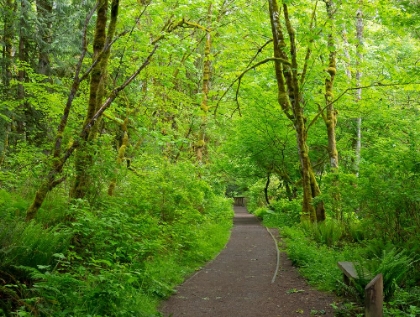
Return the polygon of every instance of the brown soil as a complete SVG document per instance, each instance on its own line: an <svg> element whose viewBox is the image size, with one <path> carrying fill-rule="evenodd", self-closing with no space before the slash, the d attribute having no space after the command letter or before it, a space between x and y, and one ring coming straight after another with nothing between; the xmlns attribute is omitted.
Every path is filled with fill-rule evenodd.
<svg viewBox="0 0 420 317"><path fill-rule="evenodd" d="M275 241L268 231L263 227L258 219L248 213L244 207L235 207L235 218L230 240L223 251L216 258L178 287L176 294L163 303L161 307L161 313L166 317L176 317L180 316L199 317L203 316L214 317L260 317L325 316L334 316L330 304L334 302L334 296L314 290L308 285L293 266L285 253L281 253L279 265L277 265L277 253ZM271 229L271 233L278 239L275 229ZM277 266L279 267L275 277Z"/></svg>

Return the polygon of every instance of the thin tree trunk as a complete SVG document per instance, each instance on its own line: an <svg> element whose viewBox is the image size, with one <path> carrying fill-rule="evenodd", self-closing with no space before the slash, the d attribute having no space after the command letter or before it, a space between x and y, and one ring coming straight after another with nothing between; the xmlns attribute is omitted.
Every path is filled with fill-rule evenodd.
<svg viewBox="0 0 420 317"><path fill-rule="evenodd" d="M203 72L202 95L201 107L202 115L198 140L196 144L196 157L199 162L203 162L203 156L206 151L206 131L208 116L209 107L208 102L208 96L210 91L211 79L211 46L212 42L211 33L207 28L205 39L204 59ZM212 11L212 3L210 3L208 9L207 22L208 26L206 27L210 28Z"/></svg>
<svg viewBox="0 0 420 317"><path fill-rule="evenodd" d="M330 49L329 58L329 62L327 70L328 75L325 81L326 116L324 119L327 129L328 139L328 150L330 161L330 166L332 170L337 170L339 165L336 141L336 135L337 113L332 102L333 100L333 88L336 71L336 56L334 35L335 31L334 22L335 6L333 0L325 1L330 27L330 31L328 35L328 46Z"/></svg>
<svg viewBox="0 0 420 317"><path fill-rule="evenodd" d="M267 178L266 183L264 188L264 192L265 200L268 206L270 205L269 197L268 195L268 191L270 183L270 178L271 174L269 171L267 174Z"/></svg>
<svg viewBox="0 0 420 317"><path fill-rule="evenodd" d="M4 9L3 36L3 40L4 44L3 49L3 73L2 71L3 79L3 94L8 94L10 83L12 76L11 67L13 59L13 40L16 34L14 33L16 32L13 21L14 23L16 13L17 5L16 0L6 0L6 5Z"/></svg>
<svg viewBox="0 0 420 317"><path fill-rule="evenodd" d="M49 53L51 47L52 37L52 21L53 11L52 0L36 0L36 7L37 11L38 23L40 26L38 31L40 36L40 40L38 42L39 49L38 56L38 73L48 76L50 75L51 69Z"/></svg>
<svg viewBox="0 0 420 317"><path fill-rule="evenodd" d="M356 86L359 87L361 86L361 79L362 75L361 68L361 64L363 60L363 13L362 9L363 5L363 0L359 0L359 8L356 15L356 26L357 48L356 76ZM362 127L362 118L358 117L356 120L356 127L357 131L355 154L355 169L357 176L359 173L359 168L361 157L361 149L362 135L361 131ZM356 102L359 103L362 98L362 89L358 88L356 91Z"/></svg>
<svg viewBox="0 0 420 317"><path fill-rule="evenodd" d="M333 87L337 69L336 64L336 58L335 23L335 13L337 9L333 0L326 0L325 2L329 25L328 44L329 50L327 74L328 74L325 80L325 91L326 115L322 115L327 128L328 142L328 153L330 161L330 168L335 177L331 184L331 194L333 202L332 205L332 210L335 215L336 219L340 219L341 210L340 205L339 182L336 173L338 172L339 164L338 149L337 151L336 136L337 112L335 109L333 102Z"/></svg>
<svg viewBox="0 0 420 317"><path fill-rule="evenodd" d="M15 124L12 123L12 131L15 126L16 137L13 141L14 145L16 145L19 139L25 143L27 139L26 117L25 112L30 106L26 100L25 102L25 91L24 84L27 80L27 76L24 65L29 62L29 39L28 35L30 31L29 18L29 9L27 1L21 1L19 25L19 34L18 51L19 65L17 77L18 82L17 89L17 100L22 101L18 108L18 112L15 113Z"/></svg>
<svg viewBox="0 0 420 317"><path fill-rule="evenodd" d="M123 136L120 144L118 144L118 153L116 163L117 165L114 171L115 175L117 175L117 174L120 169L125 158L125 153L129 142L128 133L128 129L127 127L129 120L127 117L121 125L121 129L123 134ZM114 194L117 182L117 177L115 176L111 181L108 188L108 194L109 196L113 196Z"/></svg>
<svg viewBox="0 0 420 317"><path fill-rule="evenodd" d="M13 39L16 37L14 23L17 8L17 4L16 0L6 0L6 5L4 9L3 36L3 41L4 43L2 55L3 59L2 72L2 80L3 84L1 94L5 100L9 98L11 94L10 89L10 82L12 78L12 71L11 71L13 60ZM0 119L2 123L2 128L4 131L2 143L2 147L0 150L0 167L4 163L9 146L9 137L12 127L11 122L7 122L6 120ZM5 111L3 114L8 117L10 117L9 111Z"/></svg>

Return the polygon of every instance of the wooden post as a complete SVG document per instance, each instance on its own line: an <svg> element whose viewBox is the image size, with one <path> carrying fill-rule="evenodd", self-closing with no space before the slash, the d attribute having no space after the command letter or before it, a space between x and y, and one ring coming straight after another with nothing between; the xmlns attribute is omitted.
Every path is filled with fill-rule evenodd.
<svg viewBox="0 0 420 317"><path fill-rule="evenodd" d="M369 282L365 288L365 317L383 317L383 274L378 274Z"/></svg>
<svg viewBox="0 0 420 317"><path fill-rule="evenodd" d="M237 206L245 206L245 197L241 196L237 196L235 197L234 198L234 205Z"/></svg>

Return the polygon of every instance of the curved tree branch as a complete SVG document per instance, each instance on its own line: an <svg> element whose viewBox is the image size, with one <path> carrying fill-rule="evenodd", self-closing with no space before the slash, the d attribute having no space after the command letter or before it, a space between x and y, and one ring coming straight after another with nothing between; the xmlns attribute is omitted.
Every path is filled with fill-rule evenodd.
<svg viewBox="0 0 420 317"><path fill-rule="evenodd" d="M219 99L219 100L216 105L213 113L214 117L217 113L218 108L222 99L226 96L227 92L233 87L235 83L239 81L240 82L243 76L251 70L252 70L260 66L269 62L274 61L280 62L286 65L291 65L290 62L282 58L270 57L272 58L267 58L249 67L242 72L228 87Z"/></svg>

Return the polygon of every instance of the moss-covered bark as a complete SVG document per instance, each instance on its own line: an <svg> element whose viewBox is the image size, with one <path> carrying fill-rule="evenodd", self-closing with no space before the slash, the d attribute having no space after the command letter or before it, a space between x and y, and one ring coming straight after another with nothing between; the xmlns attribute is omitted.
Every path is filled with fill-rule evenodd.
<svg viewBox="0 0 420 317"><path fill-rule="evenodd" d="M94 53L93 60L101 58L99 62L94 65L90 78L88 107L83 126L87 126L92 120L94 116L99 110L103 101L105 93L105 80L110 52L110 43L112 42L115 32L118 13L119 0L113 0L111 4L111 18L107 31L108 7L108 0L101 0L98 5L93 46ZM101 119L101 115L94 123L92 128L86 133L76 154L75 161L75 178L74 183L70 191L70 198L84 198L91 185L91 180L92 176L90 172L90 168L93 163L93 154L89 146L96 135Z"/></svg>
<svg viewBox="0 0 420 317"><path fill-rule="evenodd" d="M117 155L116 164L117 165L114 172L115 176L121 168L123 161L124 163L126 150L127 149L129 141L127 125L128 125L128 119L127 117L121 125L121 130L123 134L122 140L121 140L120 144L116 145L118 146L118 151ZM111 180L111 181L108 188L108 195L113 197L115 189L116 188L117 180L116 176Z"/></svg>
<svg viewBox="0 0 420 317"><path fill-rule="evenodd" d="M76 67L76 72L66 105L64 110L64 114L60 122L57 133L54 148L53 158L51 162L51 168L38 190L36 194L33 202L27 211L26 217L27 221L33 219L38 211L48 193L65 179L65 177L58 178L62 174L63 168L68 160L79 147L86 146L86 142L89 138L92 128L114 101L122 91L136 79L139 74L149 65L157 49L157 45L155 45L149 54L135 72L130 75L121 85L113 89L104 102L100 104L96 112L92 117L82 128L78 136L66 150L61 153L62 136L68 119L68 115L71 107L72 102L78 89L79 84L90 75L91 69L84 74L79 78L81 68L86 50L83 49L78 63ZM111 6L115 23L118 11L119 1L113 1ZM86 32L89 21L94 11L91 11L86 20L83 44L83 48L86 48ZM97 59L93 61L93 67L110 52L105 51ZM105 47L109 50L111 45L111 39L108 38L107 43ZM111 23L108 30L116 27Z"/></svg>
<svg viewBox="0 0 420 317"><path fill-rule="evenodd" d="M312 199L319 195L320 191L313 171L309 155L309 149L307 143L307 135L306 118L303 111L303 98L300 87L303 80L299 79L296 42L295 37L295 31L291 23L287 4L283 3L282 12L280 10L276 0L268 0L271 26L273 37L274 56L277 58L275 62L275 73L277 82L278 94L278 103L285 114L292 122L295 130L302 177L302 189L303 193L302 208L302 218L314 221L321 221L325 219L325 212L322 202L314 206L312 203ZM288 37L288 45L286 45L286 37L280 21L281 12L283 13L284 23ZM285 50L287 46L290 50L289 55Z"/></svg>
<svg viewBox="0 0 420 317"><path fill-rule="evenodd" d="M6 0L4 9L3 36L4 49L3 50L3 63L2 65L3 69L2 73L3 77L3 94L6 94L12 77L11 68L13 56L13 40L15 36L15 30L13 22L15 17L17 6L16 0Z"/></svg>

